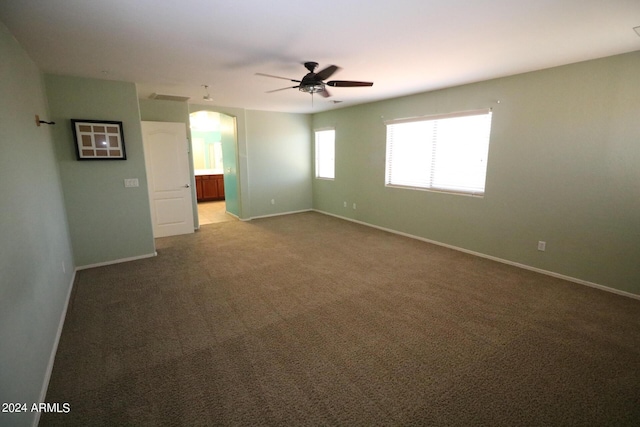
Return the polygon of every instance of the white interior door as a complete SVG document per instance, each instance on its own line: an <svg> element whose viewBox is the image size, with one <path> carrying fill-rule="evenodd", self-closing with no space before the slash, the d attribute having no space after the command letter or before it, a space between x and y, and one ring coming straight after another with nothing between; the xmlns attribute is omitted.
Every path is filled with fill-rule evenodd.
<svg viewBox="0 0 640 427"><path fill-rule="evenodd" d="M144 150L154 237L163 237L194 232L192 195L188 153L189 147L186 130L186 125L182 123L142 121L142 126Z"/></svg>

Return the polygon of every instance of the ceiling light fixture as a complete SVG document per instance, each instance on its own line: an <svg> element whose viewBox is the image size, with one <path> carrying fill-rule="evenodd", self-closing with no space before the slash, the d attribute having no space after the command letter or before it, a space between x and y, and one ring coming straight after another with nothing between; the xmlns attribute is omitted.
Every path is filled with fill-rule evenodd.
<svg viewBox="0 0 640 427"><path fill-rule="evenodd" d="M312 94L315 93L323 92L325 89L325 83L321 82L316 82L312 84L302 85L300 85L299 89L301 92L310 93Z"/></svg>
<svg viewBox="0 0 640 427"><path fill-rule="evenodd" d="M210 95L208 89L208 85L201 85L205 88L206 94L207 95L203 96L203 99L207 101L213 101L213 99Z"/></svg>

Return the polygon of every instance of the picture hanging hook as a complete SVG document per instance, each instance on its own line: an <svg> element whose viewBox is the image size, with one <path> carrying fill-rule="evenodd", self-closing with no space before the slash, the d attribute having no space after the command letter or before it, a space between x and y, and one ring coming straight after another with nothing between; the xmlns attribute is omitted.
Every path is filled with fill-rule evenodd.
<svg viewBox="0 0 640 427"><path fill-rule="evenodd" d="M35 115L35 118L36 124L38 127L42 124L53 125L55 125L55 122L51 121L48 121L40 120L39 115Z"/></svg>

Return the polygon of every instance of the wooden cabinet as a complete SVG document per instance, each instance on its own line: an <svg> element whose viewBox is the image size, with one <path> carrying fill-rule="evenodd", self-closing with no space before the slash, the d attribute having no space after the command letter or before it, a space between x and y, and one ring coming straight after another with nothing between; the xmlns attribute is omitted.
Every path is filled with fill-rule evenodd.
<svg viewBox="0 0 640 427"><path fill-rule="evenodd" d="M201 201L203 198L202 178L202 176L195 176L196 192L197 197L197 201Z"/></svg>
<svg viewBox="0 0 640 427"><path fill-rule="evenodd" d="M224 179L222 174L218 175L199 175L195 176L196 185L197 201L224 200L225 196L224 189Z"/></svg>
<svg viewBox="0 0 640 427"><path fill-rule="evenodd" d="M224 179L223 175L218 175L219 178L216 179L216 181L218 196L221 199L225 199Z"/></svg>

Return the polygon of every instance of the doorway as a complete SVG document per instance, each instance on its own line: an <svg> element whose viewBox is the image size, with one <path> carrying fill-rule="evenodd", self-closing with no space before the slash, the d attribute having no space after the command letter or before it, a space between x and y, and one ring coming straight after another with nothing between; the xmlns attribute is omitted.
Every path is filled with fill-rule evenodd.
<svg viewBox="0 0 640 427"><path fill-rule="evenodd" d="M235 118L222 113L205 110L190 113L190 127L199 223L201 225L219 222L232 221L238 218L237 170L236 127Z"/></svg>

